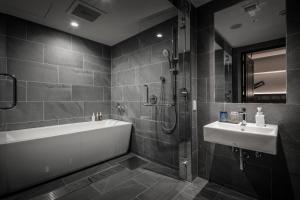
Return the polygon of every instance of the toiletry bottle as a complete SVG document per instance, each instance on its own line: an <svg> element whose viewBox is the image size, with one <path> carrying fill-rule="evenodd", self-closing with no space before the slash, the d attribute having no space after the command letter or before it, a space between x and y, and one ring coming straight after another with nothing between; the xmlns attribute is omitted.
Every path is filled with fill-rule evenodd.
<svg viewBox="0 0 300 200"><path fill-rule="evenodd" d="M95 114L93 112L92 119L93 123L95 120Z"/></svg>
<svg viewBox="0 0 300 200"><path fill-rule="evenodd" d="M99 113L97 111L96 116L96 121L99 121Z"/></svg>
<svg viewBox="0 0 300 200"><path fill-rule="evenodd" d="M263 127L265 126L265 119L264 115L262 111L262 107L257 107L257 113L255 117L256 121L256 126Z"/></svg>
<svg viewBox="0 0 300 200"><path fill-rule="evenodd" d="M102 120L103 118L101 111L99 115L99 120Z"/></svg>

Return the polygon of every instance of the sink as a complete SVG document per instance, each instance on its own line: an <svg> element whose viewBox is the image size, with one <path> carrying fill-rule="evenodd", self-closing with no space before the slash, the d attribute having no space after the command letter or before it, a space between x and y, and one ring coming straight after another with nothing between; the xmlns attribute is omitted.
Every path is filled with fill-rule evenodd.
<svg viewBox="0 0 300 200"><path fill-rule="evenodd" d="M236 147L249 150L276 155L277 149L277 145L278 125L269 125L269 124L264 127L259 127L252 123L247 123L247 125L243 127L239 124L235 124L227 123L217 121L212 123L208 124L203 127L204 133L204 141L225 145Z"/></svg>

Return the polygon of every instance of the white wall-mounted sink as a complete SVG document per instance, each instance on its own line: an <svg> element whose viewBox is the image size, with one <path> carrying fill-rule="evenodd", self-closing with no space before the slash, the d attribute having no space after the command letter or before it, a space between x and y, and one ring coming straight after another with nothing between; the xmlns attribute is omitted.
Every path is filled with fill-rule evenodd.
<svg viewBox="0 0 300 200"><path fill-rule="evenodd" d="M235 124L220 122L217 121L206 125L203 127L204 131L204 141L225 145L232 146L244 149L276 155L277 151L277 145L278 125L269 125L269 124L264 127L259 127L252 123L248 123L244 128L239 124Z"/></svg>

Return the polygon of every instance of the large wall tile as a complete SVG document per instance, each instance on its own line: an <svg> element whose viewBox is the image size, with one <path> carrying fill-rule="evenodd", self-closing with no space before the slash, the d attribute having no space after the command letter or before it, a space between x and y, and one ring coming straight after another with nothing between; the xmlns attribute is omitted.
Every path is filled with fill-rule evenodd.
<svg viewBox="0 0 300 200"><path fill-rule="evenodd" d="M7 40L6 36L2 35L0 35L0 57L6 57L7 55Z"/></svg>
<svg viewBox="0 0 300 200"><path fill-rule="evenodd" d="M91 121L91 117L90 119L86 119L85 117L76 117L72 118L69 118L59 119L58 122L59 125L70 124L74 123L78 123L82 122Z"/></svg>
<svg viewBox="0 0 300 200"><path fill-rule="evenodd" d="M76 86L72 86L72 100L75 101L92 101L103 100L103 88L101 87L83 86L78 86L74 85Z"/></svg>
<svg viewBox="0 0 300 200"><path fill-rule="evenodd" d="M139 47L139 42L138 38L134 36L134 37L128 39L122 42L121 43L122 55L125 55L134 51L138 49Z"/></svg>
<svg viewBox="0 0 300 200"><path fill-rule="evenodd" d="M55 46L63 48L70 49L71 47L71 37L69 34L61 32L61 31L54 30L54 29L42 26L32 23L28 23L27 34L28 41L29 40L34 41L46 44L47 45Z"/></svg>
<svg viewBox="0 0 300 200"><path fill-rule="evenodd" d="M7 59L5 58L0 58L0 73L6 73L7 71Z"/></svg>
<svg viewBox="0 0 300 200"><path fill-rule="evenodd" d="M40 44L27 41L14 38L8 38L7 41L7 56L11 58L16 58L24 60L28 60L35 61L43 63L43 45Z"/></svg>
<svg viewBox="0 0 300 200"><path fill-rule="evenodd" d="M47 27L10 16L2 14L0 14L0 73L9 73L15 75L18 80L18 103L16 108L8 111L4 111L0 113L0 130L12 130L60 124L82 122L90 119L90 111L103 108L104 118L110 116L111 86L111 47L75 36ZM5 83L3 78L0 78L0 92L6 94L5 96L0 96L0 100L7 100L11 101L12 97L12 83ZM2 101L1 105L7 105L11 103Z"/></svg>
<svg viewBox="0 0 300 200"><path fill-rule="evenodd" d="M27 30L26 29L27 22L26 21L19 18L14 17L11 17L7 18L7 33L5 33L9 36L16 37L22 39L26 39Z"/></svg>
<svg viewBox="0 0 300 200"><path fill-rule="evenodd" d="M128 56L123 56L112 60L112 72L116 72L129 69L131 67L129 63L129 59Z"/></svg>
<svg viewBox="0 0 300 200"><path fill-rule="evenodd" d="M117 73L116 82L117 85L131 85L135 83L135 70L130 70L126 71L122 71Z"/></svg>
<svg viewBox="0 0 300 200"><path fill-rule="evenodd" d="M102 48L102 53L103 55L101 56L110 60L111 58L111 47L106 45L103 45Z"/></svg>
<svg viewBox="0 0 300 200"><path fill-rule="evenodd" d="M44 51L45 53L45 63L70 67L81 68L83 68L83 55L72 51L66 50L62 48L58 48L51 46L46 46Z"/></svg>
<svg viewBox="0 0 300 200"><path fill-rule="evenodd" d="M46 126L53 126L58 125L58 121L56 120L50 120L48 121L39 121L31 122L19 123L11 124L7 124L6 130L8 131L13 130L18 130L23 129L34 128Z"/></svg>
<svg viewBox="0 0 300 200"><path fill-rule="evenodd" d="M19 102L15 108L10 110L5 111L4 116L5 116L4 119L5 123L9 123L26 122L39 121L43 120L43 103L41 102Z"/></svg>
<svg viewBox="0 0 300 200"><path fill-rule="evenodd" d="M104 99L102 100L107 101L111 101L111 88L109 87L104 87L103 89L103 93Z"/></svg>
<svg viewBox="0 0 300 200"><path fill-rule="evenodd" d="M131 54L129 57L130 66L136 67L135 66L139 67L150 64L151 62L151 49L149 48L144 48L146 49L139 50Z"/></svg>
<svg viewBox="0 0 300 200"><path fill-rule="evenodd" d="M45 120L57 119L70 118L78 117L82 117L83 115L84 106L82 102L45 102L44 105L44 114Z"/></svg>
<svg viewBox="0 0 300 200"><path fill-rule="evenodd" d="M111 85L111 77L110 73L96 72L94 72L94 85L97 86L101 86L110 87Z"/></svg>
<svg viewBox="0 0 300 200"><path fill-rule="evenodd" d="M299 92L300 86L300 78L299 80L300 74L300 70L288 70L287 73L287 103L292 104L300 104L300 96Z"/></svg>
<svg viewBox="0 0 300 200"><path fill-rule="evenodd" d="M111 97L112 101L122 101L123 99L123 88L121 87L112 87L111 90Z"/></svg>
<svg viewBox="0 0 300 200"><path fill-rule="evenodd" d="M125 86L124 89L124 100L127 101L140 101L141 96L140 98L141 93L140 91L140 87L136 85L132 86Z"/></svg>
<svg viewBox="0 0 300 200"><path fill-rule="evenodd" d="M106 72L110 72L111 68L111 60L109 59L104 58L96 56L89 55L85 55L84 58L84 69L87 70L97 71Z"/></svg>
<svg viewBox="0 0 300 200"><path fill-rule="evenodd" d="M58 81L58 71L57 67L52 65L44 64L37 62L25 61L12 59L8 59L7 62L7 70L9 74L11 74L15 75L18 80L30 81L49 82L57 83Z"/></svg>
<svg viewBox="0 0 300 200"><path fill-rule="evenodd" d="M71 99L71 86L67 85L55 84L51 84L32 82L28 82L27 89L27 100L30 101L70 101Z"/></svg>
<svg viewBox="0 0 300 200"><path fill-rule="evenodd" d="M160 82L160 77L162 74L162 65L160 64L154 64L152 65L151 65L144 67L138 69L138 73L137 77L138 83L142 84L145 83L156 82Z"/></svg>
<svg viewBox="0 0 300 200"><path fill-rule="evenodd" d="M85 54L93 55L98 56L102 56L102 45L96 42L89 40L78 37L74 37L73 35L72 40L72 50Z"/></svg>
<svg viewBox="0 0 300 200"><path fill-rule="evenodd" d="M1 35L5 35L7 31L6 32L7 24L7 15L0 13L0 33Z"/></svg>
<svg viewBox="0 0 300 200"><path fill-rule="evenodd" d="M172 145L154 140L144 138L144 148L145 156L151 159L161 163L170 165L174 164L174 154L176 146Z"/></svg>
<svg viewBox="0 0 300 200"><path fill-rule="evenodd" d="M84 105L84 115L90 117L88 116L92 116L93 113L101 112L103 114L110 114L111 106L111 102L85 102Z"/></svg>
<svg viewBox="0 0 300 200"><path fill-rule="evenodd" d="M1 80L0 78L0 92L1 96L0 97L0 101L5 101L12 102L13 100L13 84L11 80ZM22 81L18 81L17 84L17 101L26 101L26 82Z"/></svg>
<svg viewBox="0 0 300 200"><path fill-rule="evenodd" d="M93 73L86 71L85 71L78 69L74 69L62 67L59 67L59 83L67 84L84 85L93 85Z"/></svg>

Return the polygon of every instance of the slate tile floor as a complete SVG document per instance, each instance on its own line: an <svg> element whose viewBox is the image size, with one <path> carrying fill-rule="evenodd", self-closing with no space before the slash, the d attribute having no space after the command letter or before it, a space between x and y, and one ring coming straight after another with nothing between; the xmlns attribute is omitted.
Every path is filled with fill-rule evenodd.
<svg viewBox="0 0 300 200"><path fill-rule="evenodd" d="M205 179L198 178L191 183L153 172L158 169L158 165L142 159L132 154L126 155L84 170L45 184L3 199L8 200L25 200L29 199L34 200L254 200L256 199L244 195L229 189L213 183L208 183ZM162 167L165 173L162 174L167 174L166 168ZM151 172L149 169L155 169ZM174 172L171 169L171 174Z"/></svg>

